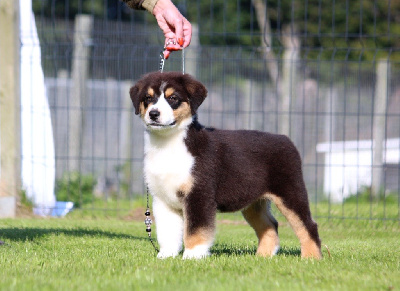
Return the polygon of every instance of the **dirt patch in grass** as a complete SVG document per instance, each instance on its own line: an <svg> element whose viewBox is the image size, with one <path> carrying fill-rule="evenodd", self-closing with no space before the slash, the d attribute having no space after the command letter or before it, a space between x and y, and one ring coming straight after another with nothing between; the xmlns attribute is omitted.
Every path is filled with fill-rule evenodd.
<svg viewBox="0 0 400 291"><path fill-rule="evenodd" d="M37 218L40 216L35 215L31 206L29 206L25 205L18 201L17 203L16 216L18 218Z"/></svg>
<svg viewBox="0 0 400 291"><path fill-rule="evenodd" d="M247 225L247 222L238 220L220 219L222 220L217 220L217 223L221 224L236 225Z"/></svg>
<svg viewBox="0 0 400 291"><path fill-rule="evenodd" d="M145 217L145 210L147 210L143 207L137 207L131 211L127 215L123 217L123 220L132 221L144 221ZM151 218L154 222L154 218L152 215Z"/></svg>

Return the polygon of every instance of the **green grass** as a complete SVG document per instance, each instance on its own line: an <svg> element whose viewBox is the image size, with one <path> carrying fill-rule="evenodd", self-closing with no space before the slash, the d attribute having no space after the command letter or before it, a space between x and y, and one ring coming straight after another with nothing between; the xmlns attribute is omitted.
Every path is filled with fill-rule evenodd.
<svg viewBox="0 0 400 291"><path fill-rule="evenodd" d="M330 257L324 246L323 252L324 258L320 261L301 259L298 241L285 221L280 217L281 251L273 258L263 258L255 256L256 246L256 238L250 227L244 224L240 216L224 215L218 218L224 219L225 223L218 223L217 234L211 257L202 260L184 261L180 258L161 260L156 259L154 250L146 238L143 223L118 219L79 219L75 218L53 219L14 219L0 220L0 239L6 243L0 246L0 290L400 290L400 227L397 221L319 220L321 238L330 251ZM226 223L227 219L237 219L238 223Z"/></svg>
<svg viewBox="0 0 400 291"><path fill-rule="evenodd" d="M327 201L310 201L310 208L314 218L342 219L377 220L400 220L400 206L397 195L389 195L383 199L371 200L365 195L353 196L347 199L342 203L330 203ZM123 218L130 215L132 209L140 207L145 207L146 203L145 195L140 196L136 196L130 200L126 199L95 199L90 203L85 204L68 215L69 217L80 218L100 218L105 216L110 217ZM273 214L280 215L279 211L273 207ZM234 219L242 216L239 214L234 214Z"/></svg>

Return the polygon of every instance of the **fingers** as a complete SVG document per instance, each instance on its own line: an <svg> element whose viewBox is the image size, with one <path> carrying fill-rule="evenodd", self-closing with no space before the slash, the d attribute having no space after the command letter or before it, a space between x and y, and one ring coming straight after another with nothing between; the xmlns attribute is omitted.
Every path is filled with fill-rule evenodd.
<svg viewBox="0 0 400 291"><path fill-rule="evenodd" d="M159 26L163 32L165 36L167 43L167 38L173 38L181 47L184 43L184 39L185 37L184 33L184 29L188 22L185 18L179 11L173 3L169 0L159 0L156 4L153 11L154 16L155 16Z"/></svg>
<svg viewBox="0 0 400 291"><path fill-rule="evenodd" d="M165 50L164 49L163 55L164 53L164 58L167 59L169 58L170 52L171 51Z"/></svg>
<svg viewBox="0 0 400 291"><path fill-rule="evenodd" d="M192 31L192 27L189 21L185 18L184 17L182 22L178 21L175 22L176 33L174 34L173 32L169 31L169 33L164 35L166 36L165 42L165 46L164 56L166 60L169 56L171 52L180 50L184 48L188 47L191 41ZM182 27L180 27L178 23L182 23ZM183 33L181 38L179 33Z"/></svg>
<svg viewBox="0 0 400 291"><path fill-rule="evenodd" d="M182 19L176 21L175 24L175 30L176 40L179 45L183 48L184 48L188 47L191 41L192 33L192 27L190 23L186 18L182 17Z"/></svg>
<svg viewBox="0 0 400 291"><path fill-rule="evenodd" d="M166 45L164 52L163 51L165 59L169 59L168 58L171 52L176 51L178 51L182 49L182 47L178 45L168 45L167 47Z"/></svg>
<svg viewBox="0 0 400 291"><path fill-rule="evenodd" d="M185 18L184 18L183 22L183 26L184 42L182 46L185 48L188 47L191 41L192 33L192 27L189 21Z"/></svg>
<svg viewBox="0 0 400 291"><path fill-rule="evenodd" d="M169 33L165 33L165 48L170 51L174 51L181 50L185 43L185 37L184 32L188 33L187 32L187 28L185 32L184 29L184 20L188 21L182 17L176 17L173 23L173 26L168 26L171 27L171 30L167 32Z"/></svg>
<svg viewBox="0 0 400 291"><path fill-rule="evenodd" d="M190 23L179 11L170 0L159 0L155 6L153 12L154 16L155 16L159 26L163 32L165 37L165 48L164 55L166 59L167 59L172 51L180 50L189 46L191 39L192 32L192 28Z"/></svg>
<svg viewBox="0 0 400 291"><path fill-rule="evenodd" d="M177 51L182 49L181 45L179 45L175 38L169 37L167 39L166 37L164 48L164 52L163 52L165 60L166 58L167 60L169 56L172 51ZM183 40L182 41L183 43Z"/></svg>
<svg viewBox="0 0 400 291"><path fill-rule="evenodd" d="M179 17L177 18L176 18L174 23L175 31L175 35L177 43L181 46L182 46L184 42L183 43L184 38L183 29L183 18Z"/></svg>

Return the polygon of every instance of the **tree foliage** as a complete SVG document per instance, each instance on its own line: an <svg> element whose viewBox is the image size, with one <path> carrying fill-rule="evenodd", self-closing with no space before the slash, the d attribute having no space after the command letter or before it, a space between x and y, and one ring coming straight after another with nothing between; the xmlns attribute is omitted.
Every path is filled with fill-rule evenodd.
<svg viewBox="0 0 400 291"><path fill-rule="evenodd" d="M97 18L116 19L126 20L130 18L131 11L120 0L56 0L32 0L32 7L35 14L50 18L74 19L77 14L89 14L93 15Z"/></svg>
<svg viewBox="0 0 400 291"><path fill-rule="evenodd" d="M323 58L330 58L334 53L336 58L371 60L382 55L386 56L394 49L400 48L400 0L383 1L379 0L345 0L341 1L327 0L312 0L300 1L264 0L266 4L266 10L272 34L272 46L279 50L282 45L280 37L287 26L291 32L300 36L302 51L312 56L318 55ZM217 0L199 0L195 1L175 1L190 21L199 25L201 44L206 45L220 46L221 45L254 47L261 45L260 25L257 21L252 0L239 0L235 1ZM130 20L132 13L120 0L33 0L33 8L36 14L51 17L73 19L77 13L89 13L100 18ZM144 17L135 17L134 21L144 21ZM148 16L147 21L156 22ZM144 15L146 11L134 15Z"/></svg>
<svg viewBox="0 0 400 291"><path fill-rule="evenodd" d="M321 57L326 58L330 57L334 51L336 57L341 57L349 59L373 59L382 55L387 55L390 50L400 48L400 0L384 1L349 0L343 1L321 0L295 1L286 1L266 0L266 8L273 41L272 46L279 49L282 45L280 37L288 26L290 32L300 37L303 51L308 50L310 55L320 54L323 50ZM198 23L200 28L202 44L219 45L259 45L262 40L260 33L260 24L256 20L251 0L227 1L222 0L204 1L199 1L188 7L188 18Z"/></svg>

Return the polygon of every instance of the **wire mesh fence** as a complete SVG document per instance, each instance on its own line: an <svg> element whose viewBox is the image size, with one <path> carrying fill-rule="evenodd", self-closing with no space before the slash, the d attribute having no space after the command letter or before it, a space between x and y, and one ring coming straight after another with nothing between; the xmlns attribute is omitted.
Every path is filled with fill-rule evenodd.
<svg viewBox="0 0 400 291"><path fill-rule="evenodd" d="M291 137L302 155L304 173L313 213L317 217L390 220L400 220L400 28L400 1L343 1L321 0L297 1L243 0L239 1L197 0L176 3L193 25L193 38L191 46L185 50L186 72L194 76L207 86L209 94L199 113L199 121L208 126L227 129L253 129L285 134ZM143 128L140 118L135 116L129 98L129 89L141 75L158 69L159 53L163 44L163 37L152 15L144 11L132 11L119 1L81 0L58 1L32 0L40 45L55 148L55 195L58 200L73 201L79 210L129 211L136 199L145 193L142 171L143 161ZM181 55L176 51L166 63L165 71L181 70ZM91 24L85 27L77 26L78 19L83 15L88 16Z"/></svg>

